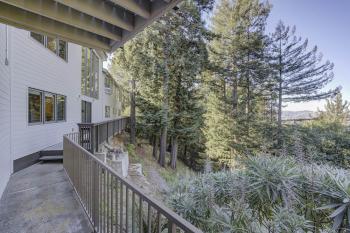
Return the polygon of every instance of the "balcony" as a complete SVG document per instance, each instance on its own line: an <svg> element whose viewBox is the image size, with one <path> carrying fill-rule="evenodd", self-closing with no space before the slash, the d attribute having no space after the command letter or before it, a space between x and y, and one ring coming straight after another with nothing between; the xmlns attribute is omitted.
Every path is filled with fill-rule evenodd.
<svg viewBox="0 0 350 233"><path fill-rule="evenodd" d="M79 132L63 136L63 164L37 164L15 174L11 177L6 194L0 204L0 232L119 232L162 233L166 232L173 233L177 232L196 233L201 233L201 231L156 200L146 195L138 188L96 157L93 152L98 151L101 144L125 130L128 123L128 118L119 118L119 119L97 123L79 124Z"/></svg>

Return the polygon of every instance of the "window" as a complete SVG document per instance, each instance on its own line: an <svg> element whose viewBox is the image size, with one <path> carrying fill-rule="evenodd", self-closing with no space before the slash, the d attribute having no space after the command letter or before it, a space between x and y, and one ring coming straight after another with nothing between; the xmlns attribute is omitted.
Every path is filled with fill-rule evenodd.
<svg viewBox="0 0 350 233"><path fill-rule="evenodd" d="M105 116L106 118L110 118L110 106L105 106Z"/></svg>
<svg viewBox="0 0 350 233"><path fill-rule="evenodd" d="M40 43L44 45L45 45L45 37L42 35L35 33L31 32L31 37L32 37Z"/></svg>
<svg viewBox="0 0 350 233"><path fill-rule="evenodd" d="M58 53L59 57L60 57L65 60L67 60L67 42L60 40L59 39L58 49Z"/></svg>
<svg viewBox="0 0 350 233"><path fill-rule="evenodd" d="M56 99L57 105L56 103L57 107L57 118L56 116L57 121L64 121L66 118L66 97L61 95L57 95L57 101Z"/></svg>
<svg viewBox="0 0 350 233"><path fill-rule="evenodd" d="M92 97L97 99L99 94L99 59L98 57L93 50L87 48L83 48L82 51L82 71L81 84L81 88L82 94L87 96Z"/></svg>
<svg viewBox="0 0 350 233"><path fill-rule="evenodd" d="M92 117L91 109L92 105L91 107L91 102L83 101L82 102L82 109L81 107L82 113L82 123L91 123L91 115Z"/></svg>
<svg viewBox="0 0 350 233"><path fill-rule="evenodd" d="M28 93L28 122L31 123L40 123L42 120L42 92L40 91L30 89Z"/></svg>
<svg viewBox="0 0 350 233"><path fill-rule="evenodd" d="M45 93L45 122L48 122L55 121L55 95L50 93Z"/></svg>
<svg viewBox="0 0 350 233"><path fill-rule="evenodd" d="M105 75L105 87L107 88L111 88L112 86L112 80L109 76Z"/></svg>
<svg viewBox="0 0 350 233"><path fill-rule="evenodd" d="M31 37L32 37L36 40L54 53L58 56L67 61L67 51L68 49L67 42L66 42L57 38L50 37L41 35L33 32L31 32Z"/></svg>
<svg viewBox="0 0 350 233"><path fill-rule="evenodd" d="M44 123L49 122L66 121L66 97L62 95L52 93L34 89L29 88L28 95L28 122L32 124L33 123Z"/></svg>
<svg viewBox="0 0 350 233"><path fill-rule="evenodd" d="M47 48L56 54L57 52L57 40L55 38L47 37Z"/></svg>

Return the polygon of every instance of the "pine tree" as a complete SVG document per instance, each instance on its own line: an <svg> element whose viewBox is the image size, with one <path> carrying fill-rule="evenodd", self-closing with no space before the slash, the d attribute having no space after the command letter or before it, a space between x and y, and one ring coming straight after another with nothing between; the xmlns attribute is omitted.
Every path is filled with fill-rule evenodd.
<svg viewBox="0 0 350 233"><path fill-rule="evenodd" d="M205 43L207 32L201 19L201 11L204 6L191 1L184 1L176 11L172 11L160 19L129 43L125 45L120 55L116 54L114 64L117 64L135 80L137 85L136 103L138 115L138 132L142 131L144 136L149 138L153 145L153 156L157 155L158 141L160 146L158 160L161 165L165 167L165 160L169 138L171 143L171 167L175 168L178 151L185 154L181 158L186 158L190 152L190 148L194 148L202 139L199 128L203 125L199 124L203 111L199 104L200 99L199 90L201 73L207 62L207 53Z"/></svg>
<svg viewBox="0 0 350 233"><path fill-rule="evenodd" d="M323 87L333 79L333 73L331 72L334 64L328 61L322 63L322 56L317 53L317 46L312 49L308 49L308 40L303 40L295 36L295 28L286 27L282 22L279 22L271 39L271 55L272 61L271 66L275 72L275 79L276 83L275 90L277 94L278 110L278 146L280 147L282 143L282 109L284 103L293 102L300 102L323 99L334 95L338 90L321 91Z"/></svg>
<svg viewBox="0 0 350 233"><path fill-rule="evenodd" d="M210 44L210 59L213 66L212 73L213 85L219 89L209 88L215 90L208 101L208 111L222 115L223 120L220 124L229 124L222 127L229 131L231 142L226 141L225 134L219 135L216 138L209 135L217 129L210 129L218 126L214 124L215 120L215 115L207 114L206 124L207 130L207 151L213 159L214 153L220 161L222 156L228 159L232 160L234 156L251 153L258 147L261 140L261 134L258 130L262 114L265 110L260 107L266 103L262 97L266 86L266 80L268 76L268 61L266 58L267 39L264 32L267 17L270 10L270 5L266 3L262 3L257 0L240 0L236 1L228 0L221 0L214 13L212 29L216 36ZM215 145L221 142L226 142L224 146L225 155L218 152L215 154L215 148L208 148L208 146ZM227 152L231 152L229 157Z"/></svg>
<svg viewBox="0 0 350 233"><path fill-rule="evenodd" d="M329 123L335 123L343 125L347 124L350 120L350 104L347 100L343 101L342 95L343 94L339 93L333 98L325 100L327 101L325 105L325 111L319 111L319 117L321 121Z"/></svg>

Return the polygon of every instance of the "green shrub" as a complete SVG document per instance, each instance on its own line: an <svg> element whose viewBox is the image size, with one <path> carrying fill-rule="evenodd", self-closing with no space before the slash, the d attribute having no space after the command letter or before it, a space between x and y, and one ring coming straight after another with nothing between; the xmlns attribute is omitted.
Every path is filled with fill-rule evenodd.
<svg viewBox="0 0 350 233"><path fill-rule="evenodd" d="M349 221L350 213L350 174L347 170L339 169L328 165L304 164L289 157L277 157L261 156L244 159L241 163L240 169L226 172L208 173L181 180L174 188L169 197L169 204L177 212L185 218L206 232L250 232L255 233L260 232L283 233L316 232L342 232L341 229L350 229Z"/></svg>

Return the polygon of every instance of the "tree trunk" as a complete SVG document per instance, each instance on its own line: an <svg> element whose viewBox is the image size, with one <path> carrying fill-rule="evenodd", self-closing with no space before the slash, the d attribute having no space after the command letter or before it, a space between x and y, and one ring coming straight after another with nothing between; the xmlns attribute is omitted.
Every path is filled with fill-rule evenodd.
<svg viewBox="0 0 350 233"><path fill-rule="evenodd" d="M278 146L280 148L282 148L282 93L282 81L279 82L278 97L278 132L277 136Z"/></svg>
<svg viewBox="0 0 350 233"><path fill-rule="evenodd" d="M233 112L234 116L237 116L238 112L238 77L234 79L233 84L232 99L233 97Z"/></svg>
<svg viewBox="0 0 350 233"><path fill-rule="evenodd" d="M135 145L136 143L136 112L135 107L136 109L135 96L135 86L136 86L134 78L133 80L132 78L131 83L132 89L130 95L131 104L130 105L130 143Z"/></svg>
<svg viewBox="0 0 350 233"><path fill-rule="evenodd" d="M270 99L271 97L270 104L270 122L273 123L274 117L274 113L273 109L274 105L274 100L272 94L271 96Z"/></svg>
<svg viewBox="0 0 350 233"><path fill-rule="evenodd" d="M172 139L171 154L171 158L170 165L172 169L176 169L176 165L178 149L178 140L177 136L173 136Z"/></svg>
<svg viewBox="0 0 350 233"><path fill-rule="evenodd" d="M164 69L163 86L163 90L162 111L162 121L161 132L160 145L159 164L164 167L165 167L165 160L167 144L168 118L168 89L169 77L168 60L168 56L169 36L166 32L165 37L165 41L163 49L164 57Z"/></svg>
<svg viewBox="0 0 350 233"><path fill-rule="evenodd" d="M187 146L185 143L183 155L184 157L184 159L187 163Z"/></svg>
<svg viewBox="0 0 350 233"><path fill-rule="evenodd" d="M277 140L278 146L281 150L282 146L282 108L283 94L283 90L282 67L282 42L280 38L279 59L279 76L278 99L278 125ZM281 34L280 35L281 37Z"/></svg>
<svg viewBox="0 0 350 233"><path fill-rule="evenodd" d="M250 74L251 76L250 69L250 47L248 47L247 59L248 65L247 75L246 79L247 83L247 101L246 105L247 117L247 135L249 136L250 131L251 115L251 81ZM250 32L248 27L247 37L248 39L248 44L250 40Z"/></svg>
<svg viewBox="0 0 350 233"><path fill-rule="evenodd" d="M155 158L157 158L158 150L158 138L156 135L152 137L152 156Z"/></svg>

